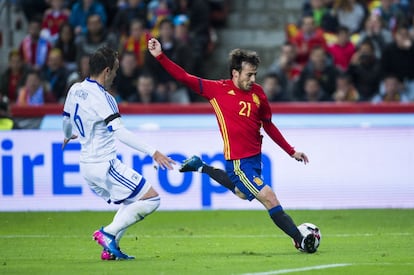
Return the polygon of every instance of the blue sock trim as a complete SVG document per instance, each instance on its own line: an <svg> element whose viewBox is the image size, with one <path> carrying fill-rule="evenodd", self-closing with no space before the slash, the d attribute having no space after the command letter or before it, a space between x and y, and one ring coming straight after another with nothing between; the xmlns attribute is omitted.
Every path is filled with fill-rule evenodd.
<svg viewBox="0 0 414 275"><path fill-rule="evenodd" d="M269 215L271 216L275 213L283 211L283 209L281 205L279 205L277 206L272 208L268 210Z"/></svg>

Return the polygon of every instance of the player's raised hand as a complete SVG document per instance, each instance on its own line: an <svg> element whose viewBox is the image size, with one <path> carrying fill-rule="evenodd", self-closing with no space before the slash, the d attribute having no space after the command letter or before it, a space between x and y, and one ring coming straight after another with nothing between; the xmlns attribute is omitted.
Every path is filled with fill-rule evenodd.
<svg viewBox="0 0 414 275"><path fill-rule="evenodd" d="M166 156L158 151L156 151L152 157L162 169L165 169L172 170L173 168L172 164L176 164L176 162L170 158L171 157Z"/></svg>
<svg viewBox="0 0 414 275"><path fill-rule="evenodd" d="M305 163L303 164L307 164L309 162L308 158L305 153L301 152L296 152L292 155L290 155L298 161L303 162Z"/></svg>
<svg viewBox="0 0 414 275"><path fill-rule="evenodd" d="M64 149L69 142L70 140L75 139L79 136L76 135L74 134L69 138L67 139L65 138L62 144L62 150Z"/></svg>
<svg viewBox="0 0 414 275"><path fill-rule="evenodd" d="M162 53L162 48L160 43L157 39L153 38L151 38L148 42L148 49L153 56L156 57Z"/></svg>

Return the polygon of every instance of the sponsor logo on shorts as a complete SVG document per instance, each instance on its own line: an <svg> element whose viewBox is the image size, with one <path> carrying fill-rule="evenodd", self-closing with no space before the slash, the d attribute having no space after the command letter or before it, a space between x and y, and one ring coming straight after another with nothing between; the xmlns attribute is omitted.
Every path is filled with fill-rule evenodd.
<svg viewBox="0 0 414 275"><path fill-rule="evenodd" d="M258 186L261 186L263 183L262 179L258 177L254 177L253 180Z"/></svg>

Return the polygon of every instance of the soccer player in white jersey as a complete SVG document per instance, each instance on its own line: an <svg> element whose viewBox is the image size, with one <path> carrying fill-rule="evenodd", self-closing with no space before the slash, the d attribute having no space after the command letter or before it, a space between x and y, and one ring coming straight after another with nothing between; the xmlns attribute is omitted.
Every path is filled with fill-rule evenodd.
<svg viewBox="0 0 414 275"><path fill-rule="evenodd" d="M152 156L161 169L173 169L174 161L149 145L139 141L137 137L123 126L115 99L106 91L111 85L119 67L119 63L116 52L107 47L102 47L90 56L90 77L79 83L74 84L69 91L64 106L63 116L64 148L70 140L78 138L81 145L80 162L80 172L92 190L99 196L109 203L119 204L120 206L111 223L94 232L93 237L103 248L101 255L102 260L129 259L135 258L122 252L119 247L119 242L126 229L153 212L159 207L160 199L158 194L151 185L139 173L122 163L116 156L115 137L132 148Z"/></svg>

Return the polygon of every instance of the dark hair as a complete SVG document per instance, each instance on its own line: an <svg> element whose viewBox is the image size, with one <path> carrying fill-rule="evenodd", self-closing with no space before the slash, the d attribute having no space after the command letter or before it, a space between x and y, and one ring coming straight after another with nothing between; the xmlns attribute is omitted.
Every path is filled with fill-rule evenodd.
<svg viewBox="0 0 414 275"><path fill-rule="evenodd" d="M232 76L232 71L235 70L239 72L241 72L242 68L242 63L245 62L250 64L256 67L260 64L260 59L257 53L253 51L239 49L235 49L230 52L229 57L229 65L230 79Z"/></svg>
<svg viewBox="0 0 414 275"><path fill-rule="evenodd" d="M341 25L337 28L337 34L341 33L345 33L349 34L350 32L349 28L347 26Z"/></svg>
<svg viewBox="0 0 414 275"><path fill-rule="evenodd" d="M170 26L174 28L174 26L173 22L170 18L166 17L167 18L163 18L159 23L159 28L165 24L169 24Z"/></svg>
<svg viewBox="0 0 414 275"><path fill-rule="evenodd" d="M114 66L116 60L118 56L118 53L111 48L107 46L103 46L90 56L89 64L90 68L90 75L92 76L96 76L100 74L104 69L108 67L112 70Z"/></svg>
<svg viewBox="0 0 414 275"><path fill-rule="evenodd" d="M280 84L281 80L278 74L277 74L273 72L267 72L269 73L265 74L264 79L271 78L276 79Z"/></svg>
<svg viewBox="0 0 414 275"><path fill-rule="evenodd" d="M373 50L374 52L375 48L374 44L372 40L373 39L368 38L366 38L358 45L358 49L360 49L362 45L366 45L370 47L372 51Z"/></svg>

